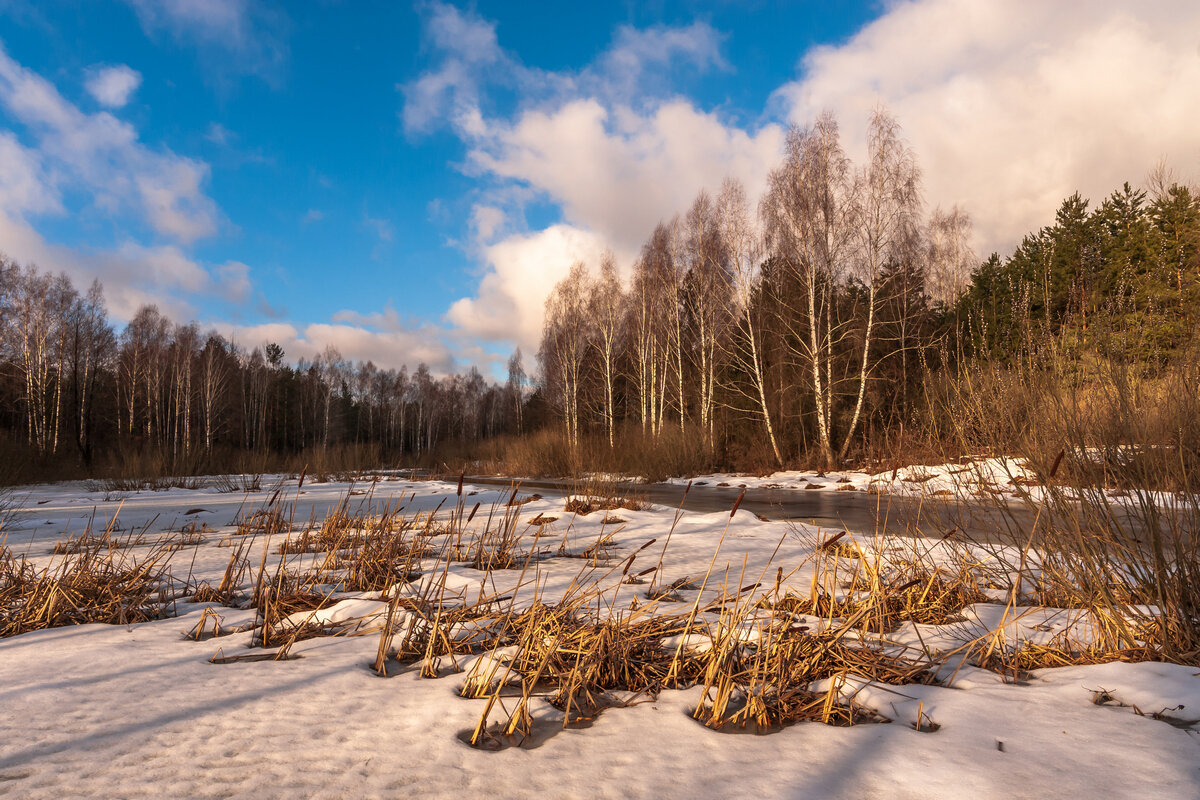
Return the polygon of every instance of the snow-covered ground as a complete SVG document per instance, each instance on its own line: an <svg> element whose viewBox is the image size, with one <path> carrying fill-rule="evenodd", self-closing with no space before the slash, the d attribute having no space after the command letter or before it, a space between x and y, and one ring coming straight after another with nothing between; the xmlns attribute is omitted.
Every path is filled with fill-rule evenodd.
<svg viewBox="0 0 1200 800"><path fill-rule="evenodd" d="M917 496L955 496L967 493L989 492L1013 494L1023 487L1034 482L1035 475L1022 460L1011 458L976 459L964 463L927 466L908 466L876 473L857 471L780 471L764 477L735 473L720 473L689 478L673 478L668 481L677 484L716 485L760 489L787 489L837 491L860 491Z"/></svg>
<svg viewBox="0 0 1200 800"><path fill-rule="evenodd" d="M343 633L296 642L290 660L210 663L211 657L253 653L251 630L197 642L186 637L206 613L204 604L178 603L178 616L127 626L89 625L43 630L0 640L0 796L215 797L627 797L1043 798L1049 796L1200 797L1200 738L1187 724L1200 718L1200 679L1192 668L1156 663L1118 663L1037 671L1019 684L966 664L943 667L944 685L886 686L852 680L840 690L893 722L840 727L802 722L765 736L712 731L690 717L703 690L668 691L601 714L589 728L562 730L533 749L476 750L457 738L478 722L484 701L460 698L465 672L423 679L413 667L381 679L372 670L387 593L357 593L312 616ZM564 515L562 499L530 501L519 509L525 546L578 552L610 533L613 558L653 566L669 536L659 584L682 578L700 579L713 565L709 596L784 568L784 585L807 595L814 577L808 560L827 533L740 513L676 514L664 509ZM78 484L29 489L25 515L7 527L7 547L39 566L55 564L54 543L84 530L95 508L95 529L105 528L119 507L119 535L133 538L122 552L134 558L194 521L199 536L172 554L173 578L217 585L230 557L235 524L268 500L272 491L226 494L205 490L138 492L108 500ZM583 578L627 605L639 592L607 565L592 572L579 558L544 558L529 569L482 572L462 563L441 562L449 595L516 594L517 602L554 601ZM1009 638L1045 641L1079 621L1074 613L980 604L963 609L964 622L938 627L907 623L888 637L895 646L946 648L1003 624ZM406 514L450 508L457 501L453 484L391 480L374 484L284 485L297 525L322 516L350 492L350 506L404 506ZM477 525L508 490L464 486L466 509L480 502ZM288 533L256 540L253 562L278 562L275 549ZM217 608L224 630L254 622L253 609ZM890 550L931 546L910 541L861 543ZM415 595L436 571L425 563L422 577L400 591ZM552 720L559 712L537 699L533 716ZM761 483L812 482L815 477L793 473ZM940 726L934 733L914 730L918 714ZM698 592L691 589L667 611L690 607ZM238 588L249 593L254 575L244 575Z"/></svg>
<svg viewBox="0 0 1200 800"><path fill-rule="evenodd" d="M711 485L757 489L864 492L914 497L968 500L993 499L1038 503L1044 498L1046 490L1037 474L1024 459L1009 457L983 457L947 464L906 466L875 473L854 470L825 472L805 471L780 471L764 477L738 473L719 473L688 478L670 478L667 482L677 484ZM1128 491L1114 488L1105 491L1107 501L1116 504L1136 503ZM1152 492L1147 495L1161 506L1169 506L1181 499L1168 492Z"/></svg>

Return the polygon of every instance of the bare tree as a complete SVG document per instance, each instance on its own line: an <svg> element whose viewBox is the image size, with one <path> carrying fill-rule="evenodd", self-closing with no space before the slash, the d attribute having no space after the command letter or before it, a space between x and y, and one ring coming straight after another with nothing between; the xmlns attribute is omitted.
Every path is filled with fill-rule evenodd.
<svg viewBox="0 0 1200 800"><path fill-rule="evenodd" d="M319 382L320 400L322 417L321 430L321 449L326 449L329 445L332 423L332 406L335 389L339 389L345 379L346 365L339 351L333 345L327 345L315 363Z"/></svg>
<svg viewBox="0 0 1200 800"><path fill-rule="evenodd" d="M53 349L57 339L50 298L55 283L50 276L38 274L34 268L17 271L9 295L9 324L5 327L6 349L23 383L22 401L25 408L27 442L42 453L50 451L53 424L52 411L56 380L54 369L55 356Z"/></svg>
<svg viewBox="0 0 1200 800"><path fill-rule="evenodd" d="M93 432L98 378L102 371L111 368L111 362L115 349L115 336L108 322L104 305L102 288L99 281L94 281L85 297L78 301L71 317L70 370L72 377L76 445L85 464L90 464L92 457Z"/></svg>
<svg viewBox="0 0 1200 800"><path fill-rule="evenodd" d="M762 236L749 209L742 183L726 178L717 201L719 220L732 271L732 284L734 292L734 325L727 340L727 354L734 366L747 375L750 383L749 392L741 392L762 421L776 464L782 466L782 460L767 399L763 363L762 330L756 319L754 298L760 261L763 253Z"/></svg>
<svg viewBox="0 0 1200 800"><path fill-rule="evenodd" d="M676 340L674 331L678 310L676 303L678 295L675 286L677 274L673 259L672 235L669 226L660 223L653 231L635 265L631 291L629 328L632 335L635 366L635 381L639 396L639 408L643 431L656 438L661 434L666 404L666 392L670 375L673 347Z"/></svg>
<svg viewBox="0 0 1200 800"><path fill-rule="evenodd" d="M559 395L567 439L572 448L578 447L579 439L579 402L581 370L588 345L590 326L587 303L588 278L586 266L581 262L576 262L570 269L568 275L555 286L547 301L545 322L539 359L548 388L553 388Z"/></svg>
<svg viewBox="0 0 1200 800"><path fill-rule="evenodd" d="M211 455L215 437L221 425L223 406L230 374L230 348L223 338L215 332L210 332L199 357L199 396L205 455Z"/></svg>
<svg viewBox="0 0 1200 800"><path fill-rule="evenodd" d="M837 317L834 302L834 288L847 275L853 243L856 193L850 163L840 144L837 124L832 115L824 112L811 128L792 128L787 135L784 163L770 174L768 192L762 206L768 233L776 254L789 269L800 287L801 302L780 319L810 376L818 439L819 456L826 466L833 464L833 414L835 391L835 352L848 331Z"/></svg>
<svg viewBox="0 0 1200 800"><path fill-rule="evenodd" d="M521 350L517 347L509 359L507 365L508 374L507 389L513 409L517 435L522 435L523 429L524 389L526 377Z"/></svg>
<svg viewBox="0 0 1200 800"><path fill-rule="evenodd" d="M854 409L838 454L839 463L845 458L862 413L867 383L874 364L871 356L881 277L886 266L906 260L917 242L920 207L920 176L914 155L900 136L900 129L894 118L880 108L872 114L868 134L868 162L857 184L859 188L856 217L858 277L865 289L865 318L862 328L862 344Z"/></svg>
<svg viewBox="0 0 1200 800"><path fill-rule="evenodd" d="M194 367L199 348L199 331L195 323L176 326L170 350L169 418L170 426L170 452L173 457L186 457L190 454L192 442L192 406L194 395Z"/></svg>
<svg viewBox="0 0 1200 800"><path fill-rule="evenodd" d="M947 212L938 207L934 209L927 224L926 238L928 242L926 292L932 301L952 305L963 294L969 284L971 272L976 262L976 257L970 246L972 223L968 214L956 205Z"/></svg>
<svg viewBox="0 0 1200 800"><path fill-rule="evenodd" d="M602 257L599 274L592 284L588 304L589 313L595 332L592 342L599 356L598 366L602 385L603 415L606 434L610 448L615 446L614 430L616 413L614 398L614 387L618 349L623 332L623 327L626 298L616 271L615 259L609 250Z"/></svg>
<svg viewBox="0 0 1200 800"><path fill-rule="evenodd" d="M714 443L714 420L718 343L723 338L731 320L732 278L728 247L723 238L717 208L708 193L702 190L697 196L687 215L685 224L689 265L684 294L690 323L694 329L694 340L690 343L697 374L697 405L706 444L711 448Z"/></svg>

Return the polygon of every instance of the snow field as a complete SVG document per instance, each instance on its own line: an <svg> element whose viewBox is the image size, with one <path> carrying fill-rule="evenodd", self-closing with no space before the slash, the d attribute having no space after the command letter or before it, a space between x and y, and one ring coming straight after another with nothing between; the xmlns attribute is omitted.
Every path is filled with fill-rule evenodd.
<svg viewBox="0 0 1200 800"><path fill-rule="evenodd" d="M331 592L332 605L289 614L279 627L315 624L339 633L295 641L286 660L209 663L212 656L257 654L254 608L214 607L224 636L190 640L210 605L177 601L176 616L130 626L86 625L42 630L0 640L0 690L6 712L0 720L0 795L28 797L94 796L355 797L448 797L476 791L497 797L991 797L1038 797L1065 792L1117 797L1200 797L1197 739L1187 723L1200 717L1200 680L1191 668L1161 663L1114 663L1040 670L1017 682L955 659L938 668L944 685L887 685L849 675L812 687L876 712L893 722L839 727L803 722L758 737L711 730L690 716L705 700L702 687L662 691L597 715L588 728L560 730L562 713L539 694L529 701L539 745L490 751L467 746L459 737L476 726L486 701L459 696L464 684L490 685L518 655L512 645L443 657L436 678L421 678L419 664L389 666L387 679L372 671L389 607L397 628L420 616L412 604L435 595L446 608L468 606L481 597L511 597L514 611L570 596L584 586L612 604L595 603L598 615L660 614L686 614L761 581L739 604L744 610L771 596L809 596L818 585L840 600L853 599L854 558L839 558L832 574L814 554L832 532L759 520L746 512L677 515L668 509L565 515L562 501L546 499L516 507L521 552L540 554L522 569L482 570L449 559L421 558L419 577L385 591ZM200 535L171 555L171 577L179 583L219 585L237 538L237 524L269 499L269 490L247 497L200 491L131 493L119 510L121 534L144 540L125 549L133 557L195 520ZM907 622L879 637L896 653L946 652L996 630L1006 642L1050 642L1064 633L1086 641L1088 623L1077 610L1025 608L982 602L963 607L957 621L934 626ZM84 529L94 506L98 529L119 504L68 486L36 488L6 546L41 568L61 562L54 543ZM447 516L458 501L453 484L392 481L349 498L364 509L403 505L407 514ZM765 634L752 613L739 617L737 631L722 631L719 611L703 610L695 630L663 642L669 648L755 647ZM236 588L243 601L253 592L258 561L299 573L324 557L318 552L281 557L276 550L295 531L258 538ZM306 486L300 496L293 482L285 488L297 522L322 519L351 489L346 485ZM865 540L856 542L867 559L885 548L897 561L918 556L949 565L963 556L960 548ZM476 526L511 493L467 485L463 514L479 501ZM646 598L651 579L658 588L681 582L674 601ZM607 559L562 558L581 553L608 536ZM458 640L478 636L480 623L464 618L451 633ZM839 622L810 614L796 617L817 633ZM661 559L639 585L623 582ZM979 561L995 558L994 548L970 552ZM917 721L937 723L933 733L915 730Z"/></svg>

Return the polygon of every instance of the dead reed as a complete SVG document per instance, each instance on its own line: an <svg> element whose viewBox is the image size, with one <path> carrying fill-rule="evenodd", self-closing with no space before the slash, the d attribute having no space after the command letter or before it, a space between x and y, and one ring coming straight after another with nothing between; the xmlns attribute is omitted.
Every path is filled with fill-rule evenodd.
<svg viewBox="0 0 1200 800"><path fill-rule="evenodd" d="M54 565L37 569L23 556L14 556L7 552L0 554L0 638L40 629L88 623L131 624L159 618L167 614L172 602L163 587L168 552L163 548L156 548L138 560L109 548L103 538L86 536L88 540Z"/></svg>

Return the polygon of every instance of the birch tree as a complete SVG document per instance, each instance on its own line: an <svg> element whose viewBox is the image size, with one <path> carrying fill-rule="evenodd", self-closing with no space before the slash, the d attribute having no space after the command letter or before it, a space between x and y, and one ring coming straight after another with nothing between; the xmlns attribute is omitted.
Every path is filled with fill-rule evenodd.
<svg viewBox="0 0 1200 800"><path fill-rule="evenodd" d="M970 282L970 276L977 259L970 245L972 222L967 213L955 205L947 212L938 207L932 211L926 230L927 247L927 263L926 292L932 301L952 306L966 290Z"/></svg>
<svg viewBox="0 0 1200 800"><path fill-rule="evenodd" d="M629 327L632 334L635 381L639 397L639 409L643 432L656 439L661 435L666 403L666 393L671 369L674 320L676 309L672 308L676 295L673 285L677 275L672 258L671 233L668 226L660 223L653 231L635 265L631 290Z"/></svg>
<svg viewBox="0 0 1200 800"><path fill-rule="evenodd" d="M517 434L521 435L523 431L524 387L527 378L523 363L523 357L519 345L510 357L507 364L507 390L512 404Z"/></svg>
<svg viewBox="0 0 1200 800"><path fill-rule="evenodd" d="M711 448L714 443L714 421L718 344L725 334L731 319L732 276L727 245L723 238L716 206L706 191L700 191L688 213L685 222L689 266L684 294L689 320L694 331L690 349L695 365L695 372L699 379L696 385L696 399L701 425L707 446Z"/></svg>
<svg viewBox="0 0 1200 800"><path fill-rule="evenodd" d="M825 467L834 462L833 415L835 392L835 352L848 332L837 316L834 304L834 288L847 273L853 244L855 207L855 187L850 163L841 146L837 123L831 114L824 112L810 128L792 128L787 135L784 163L769 175L769 188L762 209L772 246L800 288L800 299L779 322L788 330L789 338L810 378L818 440L818 454Z"/></svg>
<svg viewBox="0 0 1200 800"><path fill-rule="evenodd" d="M224 405L230 374L230 363L231 356L227 343L217 332L210 332L199 356L199 398L204 449L206 455L211 455L216 434L222 425Z"/></svg>
<svg viewBox="0 0 1200 800"><path fill-rule="evenodd" d="M547 301L542 343L539 358L548 388L553 388L560 398L565 431L569 445L575 449L579 442L579 400L582 366L588 346L590 323L588 312L587 294L589 281L586 266L580 261L571 266L568 275L555 286Z"/></svg>
<svg viewBox="0 0 1200 800"><path fill-rule="evenodd" d="M865 290L865 319L862 324L861 352L853 411L838 453L838 463L845 459L862 414L868 379L873 369L872 351L881 276L886 266L904 261L917 240L921 199L919 170L911 150L901 138L899 125L886 111L876 110L872 115L868 132L868 161L857 183L858 193L854 226L857 242L858 277Z"/></svg>
<svg viewBox="0 0 1200 800"><path fill-rule="evenodd" d="M726 179L717 200L718 218L732 273L734 325L726 342L726 353L731 362L749 381L749 391L740 392L761 421L776 464L783 464L767 399L763 362L762 329L757 319L754 298L759 264L763 255L762 235L749 208L742 184L734 179Z"/></svg>
<svg viewBox="0 0 1200 800"><path fill-rule="evenodd" d="M69 359L73 397L75 440L78 451L85 464L91 464L98 378L103 372L111 368L115 347L115 335L107 320L101 284L94 280L87 295L77 302L71 316L71 342Z"/></svg>
<svg viewBox="0 0 1200 800"><path fill-rule="evenodd" d="M598 356L598 369L601 381L602 407L605 430L610 449L615 447L615 436L616 412L614 398L614 388L618 350L622 334L624 312L626 299L611 251L607 251L602 258L598 276L592 284L588 304L589 315L595 332L592 342Z"/></svg>

